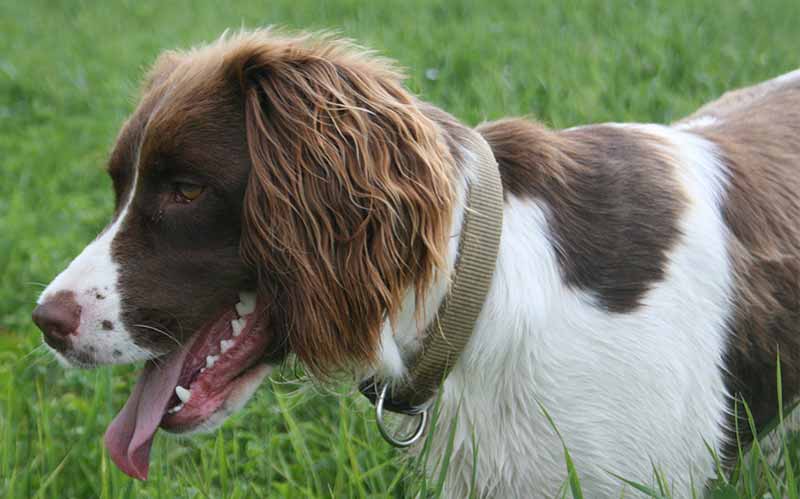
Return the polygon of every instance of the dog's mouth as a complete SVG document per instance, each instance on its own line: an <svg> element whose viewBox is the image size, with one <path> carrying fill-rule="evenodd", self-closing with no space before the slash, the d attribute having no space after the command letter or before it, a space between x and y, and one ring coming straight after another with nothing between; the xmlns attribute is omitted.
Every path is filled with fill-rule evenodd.
<svg viewBox="0 0 800 499"><path fill-rule="evenodd" d="M263 362L270 341L265 329L262 308L253 293L241 293L239 302L197 331L189 341L174 352L147 362L131 395L123 408L107 429L104 439L112 459L121 470L132 477L144 480L148 475L150 449L155 434L159 427L176 434L214 427L243 406L272 368Z"/></svg>

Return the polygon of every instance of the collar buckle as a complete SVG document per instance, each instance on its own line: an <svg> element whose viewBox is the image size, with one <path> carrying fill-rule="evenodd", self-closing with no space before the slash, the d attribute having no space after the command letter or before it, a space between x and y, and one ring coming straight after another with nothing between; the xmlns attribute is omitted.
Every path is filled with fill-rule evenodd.
<svg viewBox="0 0 800 499"><path fill-rule="evenodd" d="M377 425L380 432L384 439L393 446L399 448L406 448L412 446L421 439L425 432L429 416L427 409L417 410L417 412L404 412L404 414L411 416L418 416L419 418L416 428L410 435L404 438L399 438L392 433L387 426L384 420L384 405L388 389L388 385L384 385L377 397L375 404L375 413Z"/></svg>

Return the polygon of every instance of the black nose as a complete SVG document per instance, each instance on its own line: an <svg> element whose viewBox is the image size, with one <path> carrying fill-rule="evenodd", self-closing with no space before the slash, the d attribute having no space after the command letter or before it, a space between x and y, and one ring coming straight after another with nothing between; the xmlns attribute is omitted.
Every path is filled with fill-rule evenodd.
<svg viewBox="0 0 800 499"><path fill-rule="evenodd" d="M61 291L37 306L32 313L33 322L44 332L45 342L57 350L62 351L70 347L70 335L76 335L80 321L81 308L75 299L73 292Z"/></svg>

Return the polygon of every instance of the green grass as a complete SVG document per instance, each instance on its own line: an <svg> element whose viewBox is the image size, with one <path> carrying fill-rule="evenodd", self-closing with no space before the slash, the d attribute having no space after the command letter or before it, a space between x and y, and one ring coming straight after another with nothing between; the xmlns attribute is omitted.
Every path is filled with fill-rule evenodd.
<svg viewBox="0 0 800 499"><path fill-rule="evenodd" d="M112 209L111 186L103 171L104 160L122 120L132 110L138 78L161 49L210 41L227 28L274 24L310 29L333 28L396 59L409 68L409 88L471 124L506 115L530 114L558 128L593 121L671 121L729 88L758 81L800 66L797 25L800 3L795 0L629 2L496 0L491 2L371 1L341 0L310 3L297 0L243 1L117 2L0 0L0 413L0 497L326 497L409 496L419 489L438 491L438 482L424 483L378 436L366 403L357 397L305 392L296 394L285 384L262 390L250 407L215 434L184 441L157 438L150 481L144 484L129 480L111 465L101 446L101 434L128 393L134 370L63 371L38 349L40 338L28 320L37 293L103 226ZM768 490L793 489L798 470L782 461L768 468L758 456L745 462L730 482L721 478L712 490L713 497L759 497ZM798 441L788 439L784 451L798 463ZM564 492L571 494L581 486L571 470ZM663 491L652 492L667 496L669 477L664 477Z"/></svg>

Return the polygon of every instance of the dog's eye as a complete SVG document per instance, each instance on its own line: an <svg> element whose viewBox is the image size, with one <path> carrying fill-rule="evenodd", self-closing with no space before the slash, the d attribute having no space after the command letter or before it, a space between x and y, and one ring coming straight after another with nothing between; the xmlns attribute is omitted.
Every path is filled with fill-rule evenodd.
<svg viewBox="0 0 800 499"><path fill-rule="evenodd" d="M177 182L174 186L174 196L176 202L185 203L189 203L197 199L203 192L205 188L201 185L183 182Z"/></svg>

